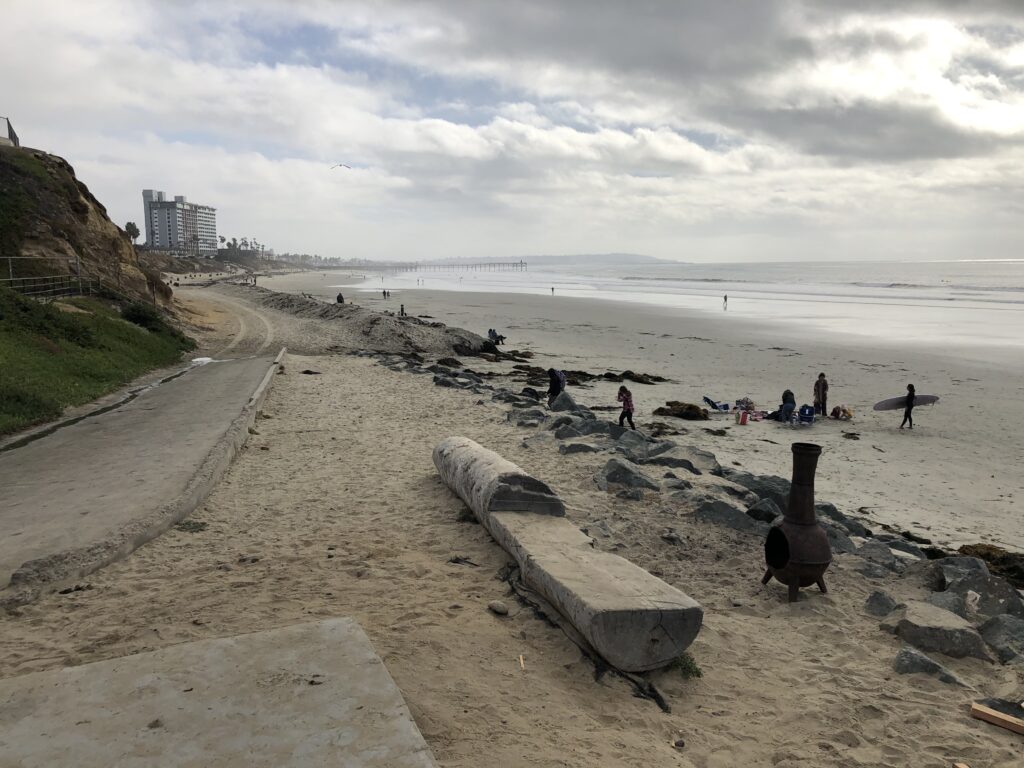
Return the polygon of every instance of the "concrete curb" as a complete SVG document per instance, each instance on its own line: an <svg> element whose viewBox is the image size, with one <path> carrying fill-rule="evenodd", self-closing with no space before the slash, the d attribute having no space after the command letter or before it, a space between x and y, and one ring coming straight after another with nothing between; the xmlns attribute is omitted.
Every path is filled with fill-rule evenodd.
<svg viewBox="0 0 1024 768"><path fill-rule="evenodd" d="M0 597L0 607L8 608L34 601L47 588L82 577L127 556L143 544L155 538L188 516L203 502L219 481L247 440L260 408L268 395L271 383L286 354L286 348L282 347L239 415L234 418L225 433L207 455L190 481L176 498L115 531L107 539L80 548L70 549L23 563L11 576L9 586Z"/></svg>

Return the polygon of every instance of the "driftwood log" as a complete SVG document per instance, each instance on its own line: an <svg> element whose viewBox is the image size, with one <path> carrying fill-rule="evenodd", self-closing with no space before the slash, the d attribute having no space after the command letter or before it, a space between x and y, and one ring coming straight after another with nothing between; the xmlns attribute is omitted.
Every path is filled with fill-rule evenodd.
<svg viewBox="0 0 1024 768"><path fill-rule="evenodd" d="M498 543L518 561L525 583L546 598L609 664L626 672L640 672L660 668L677 659L696 637L702 625L703 608L684 593L621 557L594 549L590 538L564 517L564 505L546 484L532 477L516 465L465 437L450 437L438 444L433 453L434 463L443 480L463 500Z"/></svg>

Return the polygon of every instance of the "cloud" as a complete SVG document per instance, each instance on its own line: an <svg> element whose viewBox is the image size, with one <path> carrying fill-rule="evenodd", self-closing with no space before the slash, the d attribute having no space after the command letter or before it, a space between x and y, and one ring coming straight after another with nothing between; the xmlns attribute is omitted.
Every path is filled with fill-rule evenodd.
<svg viewBox="0 0 1024 768"><path fill-rule="evenodd" d="M234 0L169 3L116 1L13 0L0 27L0 71L11 74L0 104L28 143L67 156L119 221L140 217L140 189L154 186L217 206L223 233L252 235L281 249L382 258L565 251L643 250L667 257L707 258L920 255L923 228L931 249L964 248L974 232L989 246L1010 250L1019 239L1021 191L1014 172L1024 153L1024 19L1013 3L910 2L897 6L864 0L840 3L754 0L714 4L593 1L359 2ZM328 171L338 161L354 166L351 172ZM958 234L935 242L936 230Z"/></svg>

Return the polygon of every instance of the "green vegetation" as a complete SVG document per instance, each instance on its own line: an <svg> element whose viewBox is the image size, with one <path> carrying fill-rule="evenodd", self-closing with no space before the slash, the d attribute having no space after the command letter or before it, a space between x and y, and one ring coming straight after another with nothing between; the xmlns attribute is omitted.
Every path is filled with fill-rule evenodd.
<svg viewBox="0 0 1024 768"><path fill-rule="evenodd" d="M115 304L92 298L69 299L65 301L79 311L67 311L23 297L5 288L0 288L0 435L58 417L65 407L86 403L127 383L147 370L175 363L184 351L193 348L193 342L168 324L154 308L143 304L129 304L122 310Z"/></svg>
<svg viewBox="0 0 1024 768"><path fill-rule="evenodd" d="M681 656L669 665L669 669L678 670L681 676L685 679L692 679L702 677L703 673L696 661L688 651L684 651Z"/></svg>

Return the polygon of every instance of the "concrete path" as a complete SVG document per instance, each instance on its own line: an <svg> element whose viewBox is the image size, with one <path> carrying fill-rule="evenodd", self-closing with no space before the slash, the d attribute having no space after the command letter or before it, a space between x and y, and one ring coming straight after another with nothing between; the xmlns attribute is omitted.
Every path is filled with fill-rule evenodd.
<svg viewBox="0 0 1024 768"><path fill-rule="evenodd" d="M0 680L0 764L33 768L139 768L159 765L168 768L286 768L290 766L344 766L348 768L431 768L435 763L394 682L356 621L342 618L220 639L199 641L112 660Z"/></svg>
<svg viewBox="0 0 1024 768"><path fill-rule="evenodd" d="M191 368L183 375L142 392L135 399L107 412L59 429L28 444L0 453L0 589L9 585L16 570L15 583L32 583L75 577L127 553L166 528L202 499L216 477L233 456L240 441L227 439L239 432L244 436L248 425L238 421L270 368L272 356L209 363Z"/></svg>

